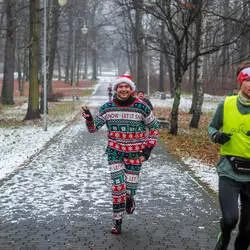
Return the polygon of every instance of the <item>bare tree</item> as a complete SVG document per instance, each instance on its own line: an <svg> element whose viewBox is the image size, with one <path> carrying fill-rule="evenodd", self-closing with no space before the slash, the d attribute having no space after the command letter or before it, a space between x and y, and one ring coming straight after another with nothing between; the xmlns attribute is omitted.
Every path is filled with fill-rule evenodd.
<svg viewBox="0 0 250 250"><path fill-rule="evenodd" d="M134 34L136 49L136 80L137 88L146 92L146 88L145 84L146 80L145 75L143 64L144 49L143 38L144 37L142 25L142 17L143 17L141 8L139 7L143 5L143 0L133 0L133 3L135 11L135 28L133 34Z"/></svg>
<svg viewBox="0 0 250 250"><path fill-rule="evenodd" d="M70 71L72 63L72 49L73 43L72 45L73 28L73 21L72 23L73 16L72 12L69 11L67 14L67 23L69 28L68 37L68 43L66 47L67 48L67 52L65 68L65 83L69 83L70 79Z"/></svg>
<svg viewBox="0 0 250 250"><path fill-rule="evenodd" d="M190 127L194 128L198 128L198 126L200 118L202 111L202 106L204 97L203 78L204 62L203 64L204 57L199 56L195 60L194 64L193 91L192 104L190 113L193 113L192 118L190 122ZM205 44L205 36L203 31L203 38L202 35L202 25L203 21L202 8L202 0L200 0L201 2L200 11L199 11L195 21L195 39L194 43L195 50L195 54L198 55L200 54L200 45L201 43Z"/></svg>
<svg viewBox="0 0 250 250"><path fill-rule="evenodd" d="M52 82L54 69L54 65L57 47L58 31L58 27L59 9L58 0L50 0L49 10L49 14L48 41L48 89L48 93L53 93Z"/></svg>
<svg viewBox="0 0 250 250"><path fill-rule="evenodd" d="M244 1L242 4L242 15L245 19L246 20L242 22L242 25L244 25L244 29L242 33L242 36L239 42L239 58L241 58L236 60L248 60L250 56L250 28L249 30L250 24L250 1ZM239 8L239 6L234 6L237 8Z"/></svg>
<svg viewBox="0 0 250 250"><path fill-rule="evenodd" d="M202 1L194 0L186 2L187 1L167 0L166 1L158 0L151 4L147 3L142 6L144 10L155 18L160 22L164 22L166 28L164 52L167 58L174 61L174 100L171 113L171 124L170 133L177 134L178 130L178 112L182 87L182 82L185 74L190 65L196 62L194 66L197 69L194 69L197 74L195 91L198 98L198 92L200 97L194 101L197 111L198 105L201 109L203 94L202 86L200 80L204 81L203 76L204 66L200 67L203 63L199 57L220 51L224 47L227 52L238 41L242 28L240 10L233 10L228 14L224 16L219 9L215 11L208 3L205 12L209 19L210 25L206 25L204 32L209 41L201 48L198 47L199 41L198 34L194 38L192 30L195 24L198 32L199 30L200 14ZM192 121L192 126L197 124L200 111L196 115L196 122ZM159 44L156 37L156 42L158 42L158 50L163 48ZM192 45L195 41L196 39L196 45L194 50ZM226 39L223 35L223 32L227 34ZM215 62L210 62L209 67L214 68L210 66ZM230 29L228 29L229 22L230 20ZM227 28L228 33L223 30ZM218 0L215 4L219 4Z"/></svg>
<svg viewBox="0 0 250 250"><path fill-rule="evenodd" d="M13 105L14 103L13 94L14 86L14 82L15 60L15 36L16 32L15 31L16 27L15 6L16 5L15 0L8 0L6 4L7 25L5 47L4 68L4 74L2 91L1 96L1 103L5 105Z"/></svg>
<svg viewBox="0 0 250 250"><path fill-rule="evenodd" d="M59 7L58 0L50 0L48 3L48 10L43 10L48 12L48 22L47 29L48 33L47 38L47 44L46 59L48 67L47 74L47 86L48 102L53 93L53 88L52 84L54 69L54 65L57 47L58 29ZM43 88L41 92L40 105L40 113L44 114L44 90ZM48 106L46 109L48 113ZM44 89L44 85L42 85L43 87Z"/></svg>
<svg viewBox="0 0 250 250"><path fill-rule="evenodd" d="M97 80L97 60L98 54L97 37L96 20L97 10L98 6L98 2L96 1L94 2L92 2L91 14L92 14L90 18L90 26L91 28L90 35L92 42L92 44L90 48L91 49L92 65L92 80Z"/></svg>
<svg viewBox="0 0 250 250"><path fill-rule="evenodd" d="M40 1L38 0L30 0L30 9L29 7L30 13L30 44L29 67L30 71L29 78L29 97L28 108L27 113L25 119L28 120L36 119L40 118L39 105L39 81L38 81L39 63L40 50L39 43L39 33L40 29L39 26L40 20L39 21L40 6Z"/></svg>
<svg viewBox="0 0 250 250"><path fill-rule="evenodd" d="M141 7L145 1L141 0L119 0L115 1L116 5L116 14L114 22L116 27L120 27L116 33L120 36L119 47L120 50L124 50L122 54L126 55L126 61L128 66L124 65L124 58L123 63L119 61L119 68L118 73L125 73L120 71L120 67L123 71L124 68L130 71L130 73L135 79L137 88L146 92L146 80L145 59L145 40L145 36L143 26L143 19L145 12ZM121 54L121 53L116 50L115 54ZM115 37L118 39L118 36Z"/></svg>
<svg viewBox="0 0 250 250"><path fill-rule="evenodd" d="M156 5L147 10L158 18L164 22L168 30L168 33L171 37L173 49L171 52L174 53L174 58L175 62L174 69L174 77L175 81L174 90L174 100L171 113L171 124L170 133L176 135L178 131L178 116L180 100L181 92L181 86L182 78L188 67L188 54L189 38L191 26L194 22L199 12L199 7L200 3L195 3L195 1L191 2L195 8L187 6L182 7L179 2L174 3L170 0L166 1L157 1ZM182 20L182 22L179 21Z"/></svg>
<svg viewBox="0 0 250 250"><path fill-rule="evenodd" d="M165 73L164 66L164 52L163 54L164 48L164 41L165 25L163 21L161 21L161 30L160 34L161 38L160 41L160 46L162 49L160 51L160 62L159 69L160 67L159 76L159 90L160 92L164 92L164 77Z"/></svg>

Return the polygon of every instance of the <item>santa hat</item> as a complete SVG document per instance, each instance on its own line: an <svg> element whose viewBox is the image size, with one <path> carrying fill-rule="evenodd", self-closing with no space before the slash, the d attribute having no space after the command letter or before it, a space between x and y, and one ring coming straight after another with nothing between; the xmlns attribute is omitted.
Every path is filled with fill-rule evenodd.
<svg viewBox="0 0 250 250"><path fill-rule="evenodd" d="M120 76L116 78L116 79L113 84L113 91L116 91L117 87L120 83L125 83L129 84L133 92L134 90L135 92L135 84L132 80L132 76L131 76L127 74L124 74Z"/></svg>
<svg viewBox="0 0 250 250"><path fill-rule="evenodd" d="M242 82L247 79L250 79L250 67L249 67L242 69L239 73L237 79L240 86L241 86Z"/></svg>

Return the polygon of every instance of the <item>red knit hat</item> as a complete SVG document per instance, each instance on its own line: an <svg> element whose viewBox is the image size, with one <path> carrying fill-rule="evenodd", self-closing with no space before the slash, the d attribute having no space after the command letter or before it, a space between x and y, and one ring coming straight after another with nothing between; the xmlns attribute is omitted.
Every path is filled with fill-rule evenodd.
<svg viewBox="0 0 250 250"><path fill-rule="evenodd" d="M248 67L243 69L239 72L239 73L237 77L238 82L241 87L242 82L247 79L250 79L250 67Z"/></svg>
<svg viewBox="0 0 250 250"><path fill-rule="evenodd" d="M125 83L129 84L133 92L134 90L135 92L135 85L133 81L132 80L132 76L131 76L127 74L122 74L121 76L117 77L113 84L113 91L116 91L117 87L120 83Z"/></svg>

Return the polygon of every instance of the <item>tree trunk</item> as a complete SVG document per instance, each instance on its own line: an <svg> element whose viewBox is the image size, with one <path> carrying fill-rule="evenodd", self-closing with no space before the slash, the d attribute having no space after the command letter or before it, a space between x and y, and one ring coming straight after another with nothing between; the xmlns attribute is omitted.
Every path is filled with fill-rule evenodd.
<svg viewBox="0 0 250 250"><path fill-rule="evenodd" d="M36 119L40 118L39 105L39 83L38 79L39 67L39 57L40 53L39 42L39 23L40 5L40 1L38 0L30 0L30 33L31 45L29 59L29 67L30 71L29 84L29 97L28 108L27 113L25 119L27 120Z"/></svg>
<svg viewBox="0 0 250 250"><path fill-rule="evenodd" d="M159 67L160 65L159 69L160 67L159 82L159 89L157 89L161 92L164 92L164 56L162 51L160 51L160 63Z"/></svg>
<svg viewBox="0 0 250 250"><path fill-rule="evenodd" d="M59 50L57 48L57 54L56 52L57 56L58 70L58 81L61 81L62 77L61 72L61 55Z"/></svg>
<svg viewBox="0 0 250 250"><path fill-rule="evenodd" d="M84 61L84 79L87 79L88 77L88 37L86 37L86 45L84 53L85 60Z"/></svg>
<svg viewBox="0 0 250 250"><path fill-rule="evenodd" d="M204 58L198 58L195 63L195 72L194 77L195 75L194 84L194 88L192 104L193 109L192 112L192 118L190 122L190 127L193 128L198 128L200 118L202 111L202 106L204 97L203 80L203 62Z"/></svg>
<svg viewBox="0 0 250 250"><path fill-rule="evenodd" d="M179 108L181 93L181 75L180 71L178 74L176 71L174 96L174 100L171 112L170 132L171 134L176 135L177 135L178 131L178 116ZM179 71L178 68L177 71Z"/></svg>
<svg viewBox="0 0 250 250"><path fill-rule="evenodd" d="M93 43L92 44L92 52L91 50L92 56L92 80L97 80L97 51L96 34L96 30L94 30L92 34ZM95 25L95 18L93 15L92 20L92 25Z"/></svg>
<svg viewBox="0 0 250 250"><path fill-rule="evenodd" d="M174 135L177 135L178 131L178 114L180 101L181 93L181 86L182 78L183 74L181 68L181 50L179 46L177 44L178 51L176 55L175 70L175 81L174 96L174 100L171 113L170 129L170 133Z"/></svg>
<svg viewBox="0 0 250 250"><path fill-rule="evenodd" d="M19 53L15 56L17 56L16 59L17 57L16 69L18 73L18 87L19 93L22 85L22 77L21 62L21 57Z"/></svg>
<svg viewBox="0 0 250 250"><path fill-rule="evenodd" d="M194 114L196 107L198 95L198 85L201 83L199 83L197 78L200 72L198 74L198 67L200 71L201 69L201 68L199 64L199 58L196 58L195 61L192 73L193 73L194 77L193 76L192 93L192 102L189 114ZM202 19L201 15L198 15L195 22L195 29L193 32L195 35L195 42L194 46L195 54L199 54L200 52L200 48L201 32L201 23Z"/></svg>
<svg viewBox="0 0 250 250"><path fill-rule="evenodd" d="M164 40L164 23L162 20L161 25L161 35L160 48L161 46L160 55L160 62L159 69L160 67L159 83L159 89L157 89L161 92L164 92L164 73L165 75L164 66L164 55L162 51L163 51L164 43L163 38Z"/></svg>
<svg viewBox="0 0 250 250"><path fill-rule="evenodd" d="M192 107L191 110L193 115L190 123L190 127L194 128L198 128L198 126L200 118L202 111L202 106L204 97L203 82L203 75L204 57L198 57L195 62L194 71L193 93ZM204 32L202 35L202 23L203 23L201 11L199 11L199 13L196 19L196 30L195 49L195 53L197 56L200 52L200 48L201 42L204 46L206 40L204 36Z"/></svg>
<svg viewBox="0 0 250 250"><path fill-rule="evenodd" d="M228 81L229 65L229 49L228 51L227 47L223 46L222 50L221 67L221 84L222 88L228 91L228 88L226 84L224 84ZM226 18L224 19L223 20L224 24L223 37L223 43L227 43L229 39L230 28L229 26L229 22ZM224 0L222 4L223 4L223 8L224 16L229 16L230 11L229 8L229 0Z"/></svg>
<svg viewBox="0 0 250 250"><path fill-rule="evenodd" d="M72 47L73 25L72 18L72 14L73 13L69 12L68 20L69 28L69 33L67 49L67 61L65 67L65 83L69 83L69 79L70 73L69 73L71 66L71 61Z"/></svg>
<svg viewBox="0 0 250 250"><path fill-rule="evenodd" d="M173 69L172 62L169 56L170 55L167 55L165 56L168 70L168 76L169 84L170 90L169 88L170 96L172 99L174 96L174 80Z"/></svg>
<svg viewBox="0 0 250 250"><path fill-rule="evenodd" d="M142 21L142 12L140 8L141 5L142 7L143 2L142 0L138 0L134 2L135 4L135 12L136 10L135 19L135 30L136 50L136 81L137 89L146 92L146 87L144 83L146 82L146 78L144 72L143 62L144 50L143 38Z"/></svg>
<svg viewBox="0 0 250 250"><path fill-rule="evenodd" d="M96 80L97 78L97 49L96 47L92 49L92 80Z"/></svg>
<svg viewBox="0 0 250 250"><path fill-rule="evenodd" d="M79 86L79 80L81 76L80 77L81 65L81 54L79 50L79 53L77 55L77 70L76 77L77 75L76 80L76 86Z"/></svg>
<svg viewBox="0 0 250 250"><path fill-rule="evenodd" d="M4 105L13 105L14 103L13 95L14 87L14 82L15 60L15 31L16 27L15 6L15 0L8 0L6 4L7 24L7 30L5 47L4 68L4 73L2 90L1 97L1 103Z"/></svg>
<svg viewBox="0 0 250 250"><path fill-rule="evenodd" d="M26 84L27 74L28 69L27 71L28 64L27 66L28 62L27 64L28 59L27 54L27 50L25 47L24 51L23 60L23 72L20 91L20 96L24 96L25 82Z"/></svg>
<svg viewBox="0 0 250 250"><path fill-rule="evenodd" d="M197 95L195 99L195 104L191 121L190 122L190 127L194 128L198 128L199 123L201 114L202 112L202 106L204 97L203 82L203 72L202 62L199 62L200 65L198 66L197 64L197 67L200 68L196 70L198 71L197 78L196 95Z"/></svg>
<svg viewBox="0 0 250 250"><path fill-rule="evenodd" d="M48 40L48 52L49 50L48 57L48 92L49 94L53 93L52 82L53 79L54 65L55 60L57 43L58 35L58 27L59 9L58 0L52 0L51 6L49 14L49 18L50 22Z"/></svg>
<svg viewBox="0 0 250 250"><path fill-rule="evenodd" d="M250 32L248 28L247 37L248 42L247 45L247 53L245 54L249 55L250 53ZM246 1L248 2L246 2L247 6L246 8L247 10L248 15L247 13L248 17L248 26L250 22L249 16L250 18L250 13L249 15L250 11L250 2Z"/></svg>

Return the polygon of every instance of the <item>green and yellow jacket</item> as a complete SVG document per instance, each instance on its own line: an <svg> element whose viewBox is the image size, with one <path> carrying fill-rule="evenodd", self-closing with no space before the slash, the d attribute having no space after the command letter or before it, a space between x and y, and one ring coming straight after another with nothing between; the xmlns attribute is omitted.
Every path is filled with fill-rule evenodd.
<svg viewBox="0 0 250 250"><path fill-rule="evenodd" d="M220 152L221 156L217 164L217 171L219 176L225 176L229 178L236 180L234 181L246 182L250 181L250 175L238 174L233 171L231 164L226 156L231 155L238 156L250 159L250 136L247 135L247 132L250 131L250 106L246 106L239 102L238 96L231 96L233 97L228 97L218 105L217 109L210 123L209 122L208 132L211 139L213 142L213 137L218 131L222 131L226 133L232 133L231 140L227 142L223 145L221 145Z"/></svg>

